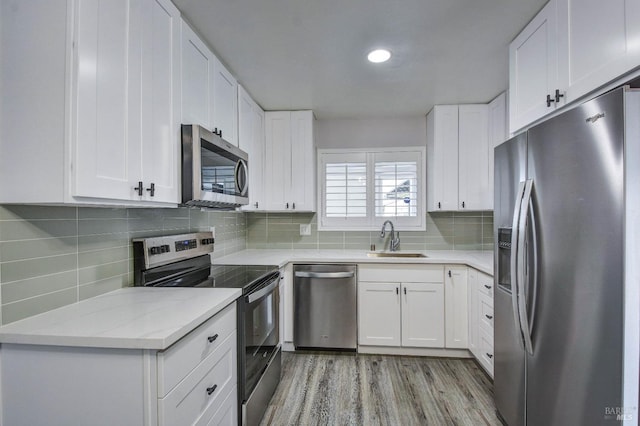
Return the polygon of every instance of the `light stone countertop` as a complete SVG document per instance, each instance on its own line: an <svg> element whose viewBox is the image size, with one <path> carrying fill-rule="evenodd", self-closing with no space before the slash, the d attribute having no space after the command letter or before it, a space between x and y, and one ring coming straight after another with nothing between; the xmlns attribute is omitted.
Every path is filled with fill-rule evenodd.
<svg viewBox="0 0 640 426"><path fill-rule="evenodd" d="M249 249L215 259L212 264L241 264L274 265L282 267L289 263L372 263L403 264L407 263L416 264L464 264L493 276L493 252L487 251L419 251L427 256L423 258L373 257L367 257L367 251L361 250L290 250L268 249Z"/></svg>
<svg viewBox="0 0 640 426"><path fill-rule="evenodd" d="M157 288L129 287L120 289L0 327L0 343L7 343L88 347L164 350L241 296L241 289L212 288Z"/></svg>

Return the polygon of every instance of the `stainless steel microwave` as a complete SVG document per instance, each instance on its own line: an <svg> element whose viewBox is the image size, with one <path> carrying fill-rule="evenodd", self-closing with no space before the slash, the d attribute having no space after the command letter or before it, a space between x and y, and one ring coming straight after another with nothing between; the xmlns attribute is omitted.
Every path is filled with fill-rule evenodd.
<svg viewBox="0 0 640 426"><path fill-rule="evenodd" d="M248 203L248 154L222 139L221 135L210 131L198 125L182 125L181 129L182 149L182 205L231 209Z"/></svg>

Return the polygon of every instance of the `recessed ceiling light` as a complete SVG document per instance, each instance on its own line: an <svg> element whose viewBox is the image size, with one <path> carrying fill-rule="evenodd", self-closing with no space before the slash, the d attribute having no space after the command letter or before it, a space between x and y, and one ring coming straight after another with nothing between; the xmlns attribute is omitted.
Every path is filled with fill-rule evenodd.
<svg viewBox="0 0 640 426"><path fill-rule="evenodd" d="M385 62L389 59L391 55L390 51L389 51L385 49L377 49L370 52L367 57L370 62L375 63L380 63Z"/></svg>

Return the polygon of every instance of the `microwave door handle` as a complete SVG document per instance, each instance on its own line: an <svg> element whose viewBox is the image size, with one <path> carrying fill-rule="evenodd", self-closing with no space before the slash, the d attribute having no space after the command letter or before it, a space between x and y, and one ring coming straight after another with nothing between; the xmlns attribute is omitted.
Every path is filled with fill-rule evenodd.
<svg viewBox="0 0 640 426"><path fill-rule="evenodd" d="M234 172L234 179L237 193L238 193L242 196L246 196L248 188L248 178L247 174L248 174L247 164L243 159L239 159L236 164Z"/></svg>
<svg viewBox="0 0 640 426"><path fill-rule="evenodd" d="M519 228L521 219L520 215L522 202L525 188L525 181L519 183L519 187L514 208L512 227L510 262L511 296L514 325L521 333L522 328L519 316L518 291L519 286L517 269L518 263L518 252L520 237ZM525 348L522 337L518 339L520 347L524 350Z"/></svg>

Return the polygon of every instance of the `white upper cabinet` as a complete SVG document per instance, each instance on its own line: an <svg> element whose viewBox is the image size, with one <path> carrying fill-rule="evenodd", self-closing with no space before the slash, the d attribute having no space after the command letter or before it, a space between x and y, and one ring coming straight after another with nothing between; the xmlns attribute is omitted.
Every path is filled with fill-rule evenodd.
<svg viewBox="0 0 640 426"><path fill-rule="evenodd" d="M510 113L509 122L512 133L550 112L565 101L564 92L560 92L561 88L558 75L557 22L557 0L551 0L512 42L509 47L509 109ZM558 89L559 103L555 98L555 89Z"/></svg>
<svg viewBox="0 0 640 426"><path fill-rule="evenodd" d="M213 76L215 64L215 56L184 20L181 24L182 50L181 54L182 92L182 124L198 124L208 129L212 129L213 115Z"/></svg>
<svg viewBox="0 0 640 426"><path fill-rule="evenodd" d="M489 103L488 107L489 111L489 122L488 161L488 170L489 182L488 187L489 195L487 199L489 209L493 209L494 189L494 149L508 139L507 113L506 98L506 93L502 93Z"/></svg>
<svg viewBox="0 0 640 426"><path fill-rule="evenodd" d="M458 192L458 209L463 210L490 210L492 205L489 188L488 117L488 105L459 105L459 134L458 149L459 153L458 164L459 187Z"/></svg>
<svg viewBox="0 0 640 426"><path fill-rule="evenodd" d="M40 2L13 8L2 5L2 26L21 37L2 40L3 63L12 63L12 68L2 71L1 84L4 88L34 88L13 93L4 89L3 103L20 99L10 108L2 107L2 121L13 124L2 129L0 152L2 163L0 177L4 182L17 181L16 189L4 184L0 193L0 202L130 205L155 205L178 202L177 166L180 85L179 80L179 12L169 0L108 1L104 0L77 0L69 4L65 1ZM46 67L41 66L52 54L56 58ZM41 87L57 88L42 91Z"/></svg>
<svg viewBox="0 0 640 426"><path fill-rule="evenodd" d="M214 93L213 98L213 127L218 129L222 134L222 138L233 145L238 146L238 124L237 81L216 57L214 69L213 86Z"/></svg>
<svg viewBox="0 0 640 426"><path fill-rule="evenodd" d="M640 64L638 59L640 30L640 2L633 0L609 0L605 2L594 0L558 0L558 56L560 77L568 102L572 101L625 73Z"/></svg>
<svg viewBox="0 0 640 426"><path fill-rule="evenodd" d="M238 91L237 80L224 66L208 47L186 22L182 20L182 57L181 61L182 109L182 124L198 124L212 131L221 131L223 139L238 147Z"/></svg>
<svg viewBox="0 0 640 426"><path fill-rule="evenodd" d="M458 204L458 105L436 105L427 116L427 183L428 187L427 194L428 211L451 210L457 210Z"/></svg>
<svg viewBox="0 0 640 426"><path fill-rule="evenodd" d="M246 211L253 211L264 208L264 123L265 115L262 109L250 96L242 86L238 86L238 138L239 148L249 154L249 169L248 173L249 185L249 204L241 208Z"/></svg>
<svg viewBox="0 0 640 426"><path fill-rule="evenodd" d="M276 211L315 211L316 196L315 177L315 152L313 123L314 119L312 111L275 111L265 113L265 165L270 165L264 169L265 210Z"/></svg>
<svg viewBox="0 0 640 426"><path fill-rule="evenodd" d="M633 0L613 0L606 2L595 0L551 0L513 41L509 49L510 73L509 100L509 128L512 133L527 126L558 108L578 100L611 82L640 65L640 24L640 2Z"/></svg>
<svg viewBox="0 0 640 426"><path fill-rule="evenodd" d="M491 208L491 194L489 190L488 105L436 105L427 116L427 205L428 211L486 210Z"/></svg>

